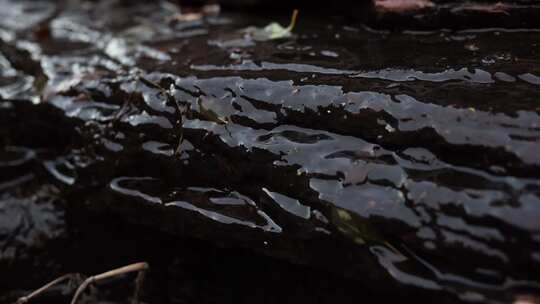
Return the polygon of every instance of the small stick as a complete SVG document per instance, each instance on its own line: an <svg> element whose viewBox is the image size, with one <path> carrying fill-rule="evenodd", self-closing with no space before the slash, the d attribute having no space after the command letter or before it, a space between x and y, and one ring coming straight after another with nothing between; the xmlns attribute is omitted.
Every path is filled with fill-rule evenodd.
<svg viewBox="0 0 540 304"><path fill-rule="evenodd" d="M144 280L146 272L145 270L139 271L137 275L135 283L135 287L133 297L131 303L134 304L138 304L139 302L139 297L140 291L142 287Z"/></svg>
<svg viewBox="0 0 540 304"><path fill-rule="evenodd" d="M288 31L292 32L296 24L297 21L298 11L299 13L298 9L294 9L292 15L290 23L288 27L287 28Z"/></svg>
<svg viewBox="0 0 540 304"><path fill-rule="evenodd" d="M20 297L16 302L16 304L22 304L26 303L33 298L41 294L49 289L54 286L67 279L70 279L78 275L74 273L69 273L71 274L66 274L57 278L53 280L26 296Z"/></svg>
<svg viewBox="0 0 540 304"><path fill-rule="evenodd" d="M125 274L132 272L139 272L139 274L146 271L150 266L145 262L139 262L105 272L88 278L80 285L72 299L71 304L75 304L80 296L89 285L109 278ZM142 280L138 275L136 286L136 293L138 297L138 289L140 288L139 284L142 284ZM134 300L135 301L139 300L136 297Z"/></svg>

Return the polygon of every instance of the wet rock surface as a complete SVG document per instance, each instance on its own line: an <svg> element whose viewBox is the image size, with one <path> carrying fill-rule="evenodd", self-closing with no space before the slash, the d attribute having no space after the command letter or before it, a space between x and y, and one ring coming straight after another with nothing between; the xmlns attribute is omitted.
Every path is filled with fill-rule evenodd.
<svg viewBox="0 0 540 304"><path fill-rule="evenodd" d="M73 241L86 213L97 224L118 219L135 230L176 237L198 239L218 247L259 253L340 277L342 287L357 284L378 295L390 290L397 295L453 302L465 301L506 302L540 291L540 89L539 29L513 29L389 31L343 25L331 18L323 22L303 16L291 39L256 42L238 31L251 25L263 26L276 19L286 24L287 17L225 14L189 21L178 21L178 8L162 3L126 5L108 1L81 3L1 1L7 13L0 18L0 171L0 261L14 261L6 273L15 273L28 259L52 272L78 268L68 255L81 247L40 253L40 247ZM131 238L137 248L137 236L111 233L110 239ZM155 241L139 241L160 251ZM182 255L177 247L167 254ZM48 267L38 259L51 259ZM137 249L127 259L137 259ZM98 236L109 241L104 230ZM158 260L155 253L143 255Z"/></svg>
<svg viewBox="0 0 540 304"><path fill-rule="evenodd" d="M460 29L490 27L517 28L539 28L538 17L540 6L537 1L522 0L512 1L497 1L489 0L467 1L437 0L374 0L373 7L378 14L374 14L370 19L373 24L379 24L389 27L428 29L445 28Z"/></svg>

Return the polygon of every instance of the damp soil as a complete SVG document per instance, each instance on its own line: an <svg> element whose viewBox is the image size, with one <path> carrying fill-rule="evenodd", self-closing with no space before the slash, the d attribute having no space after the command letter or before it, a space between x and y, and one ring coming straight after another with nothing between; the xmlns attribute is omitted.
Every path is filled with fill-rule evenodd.
<svg viewBox="0 0 540 304"><path fill-rule="evenodd" d="M361 301L474 302L501 303L538 298L540 285L540 29L529 28L490 28L413 30L366 26L361 21L344 23L340 17L301 15L292 37L268 41L255 41L241 31L245 27L288 22L288 15L227 12L189 21L180 19L178 7L164 2L147 3L29 1L1 1L0 21L0 301L9 302L63 273L78 272L90 275L138 261L148 261L151 267L142 296L147 303L288 302L348 303ZM100 284L87 294L86 301L126 302L133 286L133 276ZM40 298L50 303L68 300L72 288L63 285Z"/></svg>

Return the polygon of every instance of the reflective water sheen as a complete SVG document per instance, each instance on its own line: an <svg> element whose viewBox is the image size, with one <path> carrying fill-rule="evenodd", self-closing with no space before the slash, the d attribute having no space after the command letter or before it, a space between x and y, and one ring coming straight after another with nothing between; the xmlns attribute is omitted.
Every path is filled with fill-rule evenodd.
<svg viewBox="0 0 540 304"><path fill-rule="evenodd" d="M407 293L433 289L465 301L505 302L540 292L540 45L538 30L489 29L460 31L392 32L340 26L338 21L301 19L294 39L258 43L243 37L237 30L253 24L264 25L272 19L229 15L188 22L169 21L175 12L160 3L116 7L108 1L70 7L40 0L38 10L32 1L1 0L0 6L11 14L0 13L0 106L2 150L0 154L0 217L7 219L0 224L1 248L21 248L33 234L10 242L8 233L31 224L8 215L16 207L45 215L36 225L45 239L54 239L61 229L62 215L46 198L59 196L73 206L120 214L125 220L156 226L168 232L242 247L354 277L375 289L395 288ZM2 251L1 260L16 254Z"/></svg>

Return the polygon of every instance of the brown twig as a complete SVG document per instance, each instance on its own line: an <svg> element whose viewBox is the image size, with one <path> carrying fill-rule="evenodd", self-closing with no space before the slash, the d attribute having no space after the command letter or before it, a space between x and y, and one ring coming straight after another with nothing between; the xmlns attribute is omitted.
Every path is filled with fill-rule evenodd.
<svg viewBox="0 0 540 304"><path fill-rule="evenodd" d="M139 272L136 282L136 294L138 297L138 291L141 287L137 284L142 284L141 273L149 269L149 265L145 262L139 262L102 273L88 278L80 285L72 299L71 304L75 304L80 296L85 290L88 286L94 283L110 278L129 273L134 272ZM138 298L134 298L134 303L138 303Z"/></svg>
<svg viewBox="0 0 540 304"><path fill-rule="evenodd" d="M75 304L87 287L94 283L110 278L133 272L139 272L135 281L135 288L132 303L137 304L142 284L143 284L145 273L149 268L148 262L139 262L105 272L85 279L78 287L72 299L71 304ZM28 303L31 299L36 297L43 293L52 287L68 279L72 279L80 276L80 274L74 273L69 273L57 278L48 283L26 296L20 297L16 302L16 304L23 304Z"/></svg>
<svg viewBox="0 0 540 304"><path fill-rule="evenodd" d="M22 304L26 303L32 299L33 298L41 294L49 289L54 286L67 279L71 279L79 275L75 273L69 273L71 274L66 274L57 278L53 280L26 296L20 297L16 302L16 304Z"/></svg>

